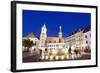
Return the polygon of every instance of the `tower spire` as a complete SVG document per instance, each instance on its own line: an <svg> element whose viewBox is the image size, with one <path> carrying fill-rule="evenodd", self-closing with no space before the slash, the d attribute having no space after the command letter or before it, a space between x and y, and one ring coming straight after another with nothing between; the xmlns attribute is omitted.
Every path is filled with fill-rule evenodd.
<svg viewBox="0 0 100 73"><path fill-rule="evenodd" d="M44 24L41 29L40 40L40 47L45 47L45 44L47 36L47 29L45 24Z"/></svg>
<svg viewBox="0 0 100 73"><path fill-rule="evenodd" d="M46 28L46 25L44 23L43 27Z"/></svg>
<svg viewBox="0 0 100 73"><path fill-rule="evenodd" d="M59 26L59 42L62 42L62 28L63 27Z"/></svg>
<svg viewBox="0 0 100 73"><path fill-rule="evenodd" d="M62 28L63 27L59 26L59 38L62 38Z"/></svg>
<svg viewBox="0 0 100 73"><path fill-rule="evenodd" d="M59 26L60 32L62 32L62 28L63 27Z"/></svg>

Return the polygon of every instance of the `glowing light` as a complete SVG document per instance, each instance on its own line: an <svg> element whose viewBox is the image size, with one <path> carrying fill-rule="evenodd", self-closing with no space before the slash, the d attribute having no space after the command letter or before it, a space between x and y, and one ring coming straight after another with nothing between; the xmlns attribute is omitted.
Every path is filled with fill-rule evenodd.
<svg viewBox="0 0 100 73"><path fill-rule="evenodd" d="M35 47L33 45L32 49L33 51Z"/></svg>
<svg viewBox="0 0 100 73"><path fill-rule="evenodd" d="M69 59L69 55L66 55L66 59Z"/></svg>
<svg viewBox="0 0 100 73"><path fill-rule="evenodd" d="M42 60L46 57L42 56Z"/></svg>
<svg viewBox="0 0 100 73"><path fill-rule="evenodd" d="M63 56L61 56L61 58L63 61L65 57Z"/></svg>
<svg viewBox="0 0 100 73"><path fill-rule="evenodd" d="M73 60L75 56L72 54L72 58Z"/></svg>
<svg viewBox="0 0 100 73"><path fill-rule="evenodd" d="M59 58L59 56L55 56L55 59L58 60Z"/></svg>
<svg viewBox="0 0 100 73"><path fill-rule="evenodd" d="M53 60L53 56L50 56L50 60Z"/></svg>
<svg viewBox="0 0 100 73"><path fill-rule="evenodd" d="M45 59L48 60L48 56L45 56Z"/></svg>
<svg viewBox="0 0 100 73"><path fill-rule="evenodd" d="M81 55L79 54L77 54L77 57L81 57Z"/></svg>

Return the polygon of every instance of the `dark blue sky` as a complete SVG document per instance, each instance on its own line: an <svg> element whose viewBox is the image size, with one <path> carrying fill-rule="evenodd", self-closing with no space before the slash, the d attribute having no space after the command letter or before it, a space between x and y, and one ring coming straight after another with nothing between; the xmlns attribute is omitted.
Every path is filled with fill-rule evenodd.
<svg viewBox="0 0 100 73"><path fill-rule="evenodd" d="M47 36L58 36L59 28L60 24L62 27L63 37L66 37L67 36L72 32L81 28L84 28L90 25L91 23L91 14L89 13L83 13L67 12L59 12L43 11L39 11L27 10L23 10L23 19L22 17L23 22L23 26L22 30L23 32L23 36L27 36L28 34L32 32L35 33L36 36L40 36L41 28L43 25L44 24L46 25L47 29Z"/></svg>

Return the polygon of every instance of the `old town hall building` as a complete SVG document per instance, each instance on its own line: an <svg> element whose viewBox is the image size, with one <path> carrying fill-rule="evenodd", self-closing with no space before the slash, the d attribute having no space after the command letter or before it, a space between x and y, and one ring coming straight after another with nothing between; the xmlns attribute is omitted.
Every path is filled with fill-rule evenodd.
<svg viewBox="0 0 100 73"><path fill-rule="evenodd" d="M66 47L66 43L64 43L64 40L62 36L62 27L60 25L59 28L58 37L51 37L47 36L47 29L45 23L41 29L40 39L39 46L40 49L45 50L47 47L48 52L53 51L57 51L59 49L65 49ZM48 31L49 31L49 30L48 29Z"/></svg>

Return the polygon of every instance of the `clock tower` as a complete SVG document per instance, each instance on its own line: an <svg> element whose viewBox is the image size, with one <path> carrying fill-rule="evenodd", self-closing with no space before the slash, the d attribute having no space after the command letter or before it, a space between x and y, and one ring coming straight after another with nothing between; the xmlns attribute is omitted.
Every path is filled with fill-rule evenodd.
<svg viewBox="0 0 100 73"><path fill-rule="evenodd" d="M45 25L46 24L44 24L41 29L40 40L40 46L41 48L45 47L46 43L47 35L47 29Z"/></svg>

